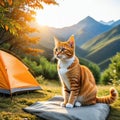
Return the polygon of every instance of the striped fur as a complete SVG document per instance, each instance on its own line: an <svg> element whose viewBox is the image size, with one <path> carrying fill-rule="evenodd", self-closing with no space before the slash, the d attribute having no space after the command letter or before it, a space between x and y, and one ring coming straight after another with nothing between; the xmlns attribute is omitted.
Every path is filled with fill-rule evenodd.
<svg viewBox="0 0 120 120"><path fill-rule="evenodd" d="M62 83L63 89L64 98L64 102L60 105L65 106L71 108L75 105L75 106L86 105L95 104L96 102L99 103L105 103L110 104L114 102L116 100L117 96L117 92L114 87L110 89L110 95L108 96L102 97L98 97L96 96L97 92L97 89L94 77L92 73L88 68L84 66L79 64L79 60L78 59L75 55L75 45L74 36L72 36L65 42L61 42L57 39L55 37L55 42L54 55L58 60L58 65L57 67L59 76Z"/></svg>

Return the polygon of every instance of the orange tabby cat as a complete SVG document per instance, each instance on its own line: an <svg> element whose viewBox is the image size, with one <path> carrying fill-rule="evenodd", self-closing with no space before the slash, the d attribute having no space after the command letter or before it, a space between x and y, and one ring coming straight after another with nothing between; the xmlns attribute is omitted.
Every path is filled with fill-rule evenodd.
<svg viewBox="0 0 120 120"><path fill-rule="evenodd" d="M110 95L108 96L102 97L98 97L96 96L97 92L97 88L96 85L95 80L92 73L88 68L84 66L79 64L79 60L78 59L75 55L75 45L74 36L72 36L65 42L61 42L57 39L55 37L55 42L54 55L58 60L58 68L57 66L59 76L63 86L64 100L64 102L60 105L66 107L71 108L75 106L88 105L98 103L105 103L110 104L114 102L116 100L117 96L117 92L113 86L110 90Z"/></svg>

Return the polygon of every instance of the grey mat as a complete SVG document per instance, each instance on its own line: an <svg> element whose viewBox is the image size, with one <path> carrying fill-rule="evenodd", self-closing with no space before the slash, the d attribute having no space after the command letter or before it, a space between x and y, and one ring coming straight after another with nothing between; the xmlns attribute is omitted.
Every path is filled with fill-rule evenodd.
<svg viewBox="0 0 120 120"><path fill-rule="evenodd" d="M106 120L106 119L108 115L110 110L109 105L101 103L98 103L94 105L78 107L75 107L71 109L69 108L61 107L60 104L63 100L64 99L60 96L57 96L48 101L44 102L37 102L34 104L30 106L23 109L25 111L35 115L45 120Z"/></svg>

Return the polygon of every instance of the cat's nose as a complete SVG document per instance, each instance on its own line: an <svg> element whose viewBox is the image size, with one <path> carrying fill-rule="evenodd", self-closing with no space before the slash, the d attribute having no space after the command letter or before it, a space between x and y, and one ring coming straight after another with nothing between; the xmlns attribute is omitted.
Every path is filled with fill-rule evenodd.
<svg viewBox="0 0 120 120"><path fill-rule="evenodd" d="M61 57L58 53L57 56L57 58L60 58Z"/></svg>
<svg viewBox="0 0 120 120"><path fill-rule="evenodd" d="M60 53L57 53L57 58L61 58L61 57Z"/></svg>

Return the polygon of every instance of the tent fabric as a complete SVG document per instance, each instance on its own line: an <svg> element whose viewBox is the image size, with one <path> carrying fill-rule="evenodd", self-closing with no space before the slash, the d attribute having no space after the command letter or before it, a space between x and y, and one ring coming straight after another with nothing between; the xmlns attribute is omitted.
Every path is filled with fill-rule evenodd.
<svg viewBox="0 0 120 120"><path fill-rule="evenodd" d="M0 93L4 93L7 94L19 92L28 91L38 90L42 89L38 86L39 87L33 87L27 88L29 87L25 88L14 88L10 90L2 89L0 89Z"/></svg>
<svg viewBox="0 0 120 120"><path fill-rule="evenodd" d="M62 107L61 108L60 103L63 102L63 97L61 96L56 96L51 99L51 100L43 102L37 102L23 109L24 111L28 112L37 116L41 119L48 120L106 120L109 113L110 109L109 105L101 103L98 103L94 105L87 106L83 106L79 107L69 108Z"/></svg>
<svg viewBox="0 0 120 120"><path fill-rule="evenodd" d="M28 68L18 59L14 56L4 51L0 50L0 92L3 93L11 94L15 92L30 90L36 90L41 89L40 85L38 83L32 75L28 70Z"/></svg>

